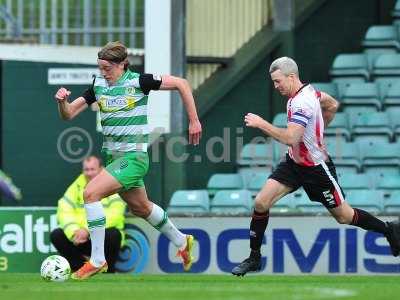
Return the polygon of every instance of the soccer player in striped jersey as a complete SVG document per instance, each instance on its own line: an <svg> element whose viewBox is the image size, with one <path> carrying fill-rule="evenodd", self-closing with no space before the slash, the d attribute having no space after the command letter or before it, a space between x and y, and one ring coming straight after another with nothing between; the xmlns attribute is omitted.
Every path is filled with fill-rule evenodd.
<svg viewBox="0 0 400 300"><path fill-rule="evenodd" d="M367 212L357 208L353 208L345 201L342 190L337 179L335 167L324 146L323 139L324 129L334 117L338 107L338 102L329 95L316 90L309 84L305 84L300 81L297 64L293 59L286 57L277 58L271 65L269 72L275 88L284 96L288 98L287 107L287 128L277 128L257 115L249 113L244 117L246 126L260 129L266 134L279 142L289 146L286 156L279 164L256 197L255 202L255 207L250 225L250 256L232 270L232 274L242 276L251 271L258 271L261 267L261 256L260 249L269 218L269 210L279 199L296 190L302 186L311 200L322 203L339 224L347 224L384 234L388 241L393 255L397 257L400 253L400 228L398 223L391 222L385 223Z"/></svg>
<svg viewBox="0 0 400 300"><path fill-rule="evenodd" d="M84 193L85 206L92 247L90 260L72 275L72 279L85 279L97 273L104 272L107 268L107 263L104 256L104 244L105 218L103 207L99 200L112 194L119 193L134 214L145 219L155 228L167 236L178 249L177 255L182 259L184 271L188 271L191 267L193 259L192 254L193 236L184 234L175 227L163 209L150 201L147 196L143 178L147 172L149 163L147 151L149 129L147 111L148 95L151 90L177 90L180 94L188 115L189 125L189 143L197 145L200 140L202 129L196 110L194 99L188 82L184 79L168 75L138 74L128 69L127 50L121 42L110 42L99 51L97 61L101 76L96 77L92 85L81 96L69 103L68 98L71 92L64 88L60 88L55 95L61 119L70 120L74 118L95 101L100 108L101 122L103 129L103 142L102 153L106 167L103 171L90 181L86 187Z"/></svg>

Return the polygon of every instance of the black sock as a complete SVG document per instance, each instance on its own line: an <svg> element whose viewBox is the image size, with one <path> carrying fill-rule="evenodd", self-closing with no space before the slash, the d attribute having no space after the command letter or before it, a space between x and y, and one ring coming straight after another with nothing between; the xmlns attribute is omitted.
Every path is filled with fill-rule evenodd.
<svg viewBox="0 0 400 300"><path fill-rule="evenodd" d="M268 223L269 217L269 211L268 211L264 213L259 213L254 210L252 217L252 219L250 225L250 247L252 251L252 253L260 253L260 250L265 231Z"/></svg>
<svg viewBox="0 0 400 300"><path fill-rule="evenodd" d="M386 234L387 232L387 228L386 223L373 216L367 212L363 210L355 208L354 207L354 212L353 219L351 223L351 225L352 225L362 228L366 230L371 230L379 233Z"/></svg>

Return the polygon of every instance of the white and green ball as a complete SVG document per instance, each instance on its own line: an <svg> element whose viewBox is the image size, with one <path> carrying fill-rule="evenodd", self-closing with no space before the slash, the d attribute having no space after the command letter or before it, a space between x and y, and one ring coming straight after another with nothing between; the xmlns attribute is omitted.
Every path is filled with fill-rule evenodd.
<svg viewBox="0 0 400 300"><path fill-rule="evenodd" d="M43 262L41 266L40 272L43 279L47 281L62 282L68 279L71 273L71 269L69 264L67 260L63 257L58 255L53 255L46 258Z"/></svg>

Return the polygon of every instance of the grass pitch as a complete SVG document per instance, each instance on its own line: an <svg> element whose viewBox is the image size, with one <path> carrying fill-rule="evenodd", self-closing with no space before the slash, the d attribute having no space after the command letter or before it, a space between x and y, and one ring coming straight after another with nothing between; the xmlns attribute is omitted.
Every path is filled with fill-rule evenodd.
<svg viewBox="0 0 400 300"><path fill-rule="evenodd" d="M55 299L59 300L114 299L122 300L126 299L145 300L149 299L164 300L175 300L179 299L192 300L199 299L204 300L221 299L228 300L233 299L237 300L241 299L250 300L262 299L272 300L276 299L289 300L344 299L369 300L398 299L400 294L400 278L395 276L313 276L309 275L301 276L247 276L243 278L239 278L228 275L122 275L98 275L86 281L76 282L71 280L62 283L46 282L42 280L38 274L5 274L0 274L0 299L9 300L42 300Z"/></svg>

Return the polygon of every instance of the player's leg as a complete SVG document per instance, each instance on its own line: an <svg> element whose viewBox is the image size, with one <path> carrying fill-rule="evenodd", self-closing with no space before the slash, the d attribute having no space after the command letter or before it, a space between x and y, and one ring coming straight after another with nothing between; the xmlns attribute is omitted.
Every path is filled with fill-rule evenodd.
<svg viewBox="0 0 400 300"><path fill-rule="evenodd" d="M94 266L99 267L105 263L104 247L105 225L106 223L104 210L100 200L105 197L114 194L120 190L122 186L105 168L101 173L91 180L86 187L84 192L85 206L92 247L92 252L90 261Z"/></svg>
<svg viewBox="0 0 400 300"><path fill-rule="evenodd" d="M85 207L87 215L88 225L91 238L92 251L89 263L84 265L81 269L74 273L72 277L78 279L84 279L98 272L107 270L107 264L105 258L104 248L105 230L105 214L100 200L105 197L114 194L122 189L128 190L129 189L143 183L143 178L148 169L148 158L147 153L139 152L102 152L106 167L98 175L90 181L84 191Z"/></svg>
<svg viewBox="0 0 400 300"><path fill-rule="evenodd" d="M183 260L185 270L189 270L193 261L191 254L193 243L193 236L184 234L178 230L168 217L165 211L157 205L152 203L148 198L146 192L143 179L148 169L149 161L147 153L138 152L128 153L111 164L107 168L116 179L122 184L123 188L119 193L126 202L133 213L145 219L154 227L166 235L179 250L178 253Z"/></svg>
<svg viewBox="0 0 400 300"><path fill-rule="evenodd" d="M260 269L261 265L261 255L260 250L269 218L269 209L281 198L287 194L297 189L300 184L297 175L293 167L294 163L287 154L285 159L281 162L279 164L256 197L255 202L255 206L250 225L250 256L232 270L232 274L239 276L243 276L250 271L256 271Z"/></svg>
<svg viewBox="0 0 400 300"><path fill-rule="evenodd" d="M400 252L400 225L396 222L388 222L386 223L377 218L366 211L356 208L352 208L347 202L343 202L337 207L329 209L330 213L334 216L338 223L343 224L347 224L359 227L365 230L369 230L383 234L387 239L390 245L391 251L394 256L399 256Z"/></svg>
<svg viewBox="0 0 400 300"><path fill-rule="evenodd" d="M98 175L89 182L84 191L85 208L91 243L91 254L89 262L80 268L77 272L73 273L71 277L78 280L85 279L97 273L107 271L108 266L105 257L104 250L105 228L106 221L103 207L100 201L103 198L116 193L121 189L122 185L104 168Z"/></svg>
<svg viewBox="0 0 400 300"><path fill-rule="evenodd" d="M255 206L250 224L250 256L232 270L232 275L243 276L249 272L261 270L261 254L260 250L268 222L269 218L269 210L273 205L276 202L281 198L292 191L293 189L273 179L268 179L266 183L256 197L255 202Z"/></svg>
<svg viewBox="0 0 400 300"><path fill-rule="evenodd" d="M151 225L156 229L165 234L177 248L185 247L186 243L186 235L180 232L174 225L168 217L167 213L160 207L156 204L153 203L148 199L146 191L144 187L132 189L128 191L120 192L120 196L127 203L130 210L133 214L144 219Z"/></svg>
<svg viewBox="0 0 400 300"><path fill-rule="evenodd" d="M185 272L190 269L193 261L192 253L193 241L193 236L184 234L176 228L176 227L168 217L167 213L160 207L149 200L147 196L145 188L141 187L142 188L136 188L126 191L120 192L121 199L124 199L132 213L144 219L157 230L166 235L166 236L178 249L178 254L182 259Z"/></svg>
<svg viewBox="0 0 400 300"><path fill-rule="evenodd" d="M400 252L400 227L394 223L386 223L375 217L362 209L353 208L346 202L341 188L338 182L335 169L334 163L331 160L318 166L304 171L306 181L304 187L311 200L320 202L326 207L339 224L347 224L359 227L366 230L369 230L384 234L387 238L391 247L393 255L398 256Z"/></svg>
<svg viewBox="0 0 400 300"><path fill-rule="evenodd" d="M250 226L250 247L252 251L260 253L260 250L265 231L268 224L269 216L269 209L280 199L289 193L294 189L274 179L269 178L263 187L260 192L256 195L254 206L254 210Z"/></svg>

